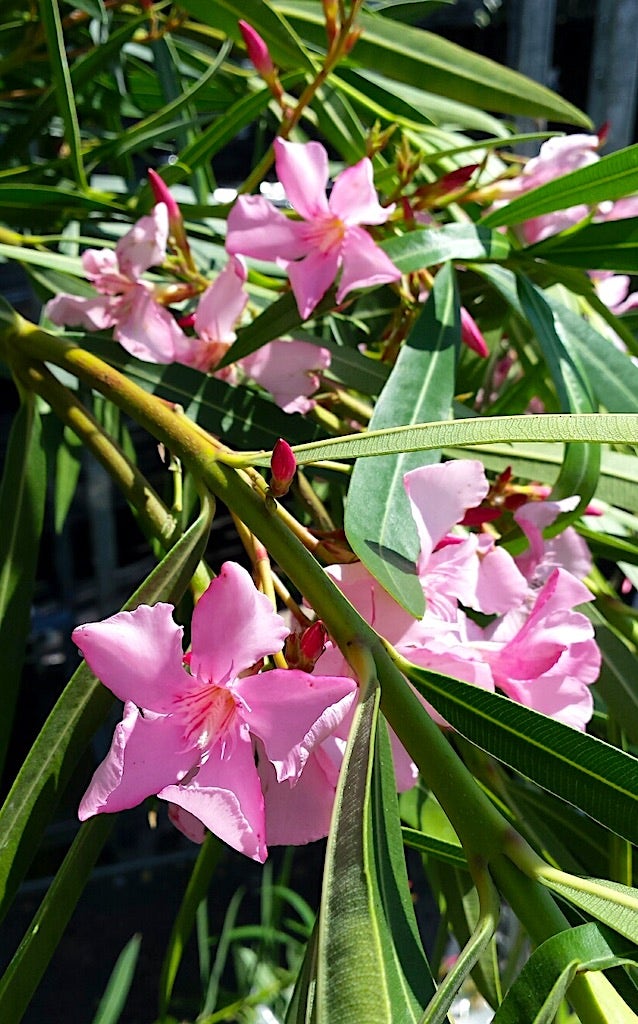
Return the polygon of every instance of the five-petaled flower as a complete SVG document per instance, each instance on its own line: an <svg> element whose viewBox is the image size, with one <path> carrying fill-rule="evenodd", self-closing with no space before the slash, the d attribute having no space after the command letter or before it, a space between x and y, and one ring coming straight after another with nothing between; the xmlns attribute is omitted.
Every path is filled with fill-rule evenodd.
<svg viewBox="0 0 638 1024"><path fill-rule="evenodd" d="M356 683L348 677L312 675L295 669L249 672L260 660L281 649L289 629L265 596L257 591L248 573L236 563L226 562L197 605L192 618L192 651L185 656L182 650L182 630L172 619L173 606L163 603L118 613L107 620L78 627L72 635L92 670L113 693L125 702L124 717L116 728L109 753L96 771L78 810L82 820L96 814L129 808L155 794L180 809L172 817L192 823L191 815L234 848L263 863L267 855L267 829L262 778L259 761L270 761L271 785L289 790L302 780L303 769L317 749L343 721L355 699ZM298 843L318 838L310 814Z"/></svg>
<svg viewBox="0 0 638 1024"><path fill-rule="evenodd" d="M325 195L329 176L327 151L319 142L300 144L277 139L274 143L277 173L289 201L302 220L296 221L288 218L261 196L240 196L229 215L226 247L229 253L276 261L286 269L301 317L307 319L341 271L336 297L338 303L353 289L397 281L401 273L361 225L384 224L394 207L381 207L374 187L371 161L367 157L337 175L329 198Z"/></svg>

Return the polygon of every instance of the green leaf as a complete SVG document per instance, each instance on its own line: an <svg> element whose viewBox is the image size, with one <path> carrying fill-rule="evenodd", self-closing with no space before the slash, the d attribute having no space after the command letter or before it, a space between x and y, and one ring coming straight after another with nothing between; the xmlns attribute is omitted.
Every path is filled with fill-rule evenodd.
<svg viewBox="0 0 638 1024"><path fill-rule="evenodd" d="M583 415L561 414L540 414L535 416L476 417L469 419L423 424L366 432L299 445L294 448L298 464L303 465L324 460L370 457L412 451L524 442L564 442L577 441L597 443L626 444L638 444L638 414L597 414ZM251 462L258 466L269 466L270 454L257 454Z"/></svg>
<svg viewBox="0 0 638 1024"><path fill-rule="evenodd" d="M447 864L468 871L468 866L461 846L443 841L437 837L406 826L402 826L402 837L404 845L416 850L422 854Z"/></svg>
<svg viewBox="0 0 638 1024"><path fill-rule="evenodd" d="M317 974L314 1009L317 1024L349 1024L354 1020L382 1022L417 1022L435 989L419 940L407 879L400 832L393 765L387 732L378 715L379 689L371 686L357 708L341 771L327 851L319 923Z"/></svg>
<svg viewBox="0 0 638 1024"><path fill-rule="evenodd" d="M512 200L498 209L492 211L482 218L481 225L492 227L517 224L528 219L581 204L593 207L606 200L615 200L638 191L638 144L603 157L597 162L552 180Z"/></svg>
<svg viewBox="0 0 638 1024"><path fill-rule="evenodd" d="M505 260L509 254L509 244L504 236L496 232L487 231L470 223L444 225L437 229L422 228L382 242L381 247L402 273L408 273L451 260Z"/></svg>
<svg viewBox="0 0 638 1024"><path fill-rule="evenodd" d="M257 443L266 448L272 448L278 437L285 437L290 443L311 437L321 437L324 432L318 425L298 414L286 414L276 405L248 387L231 385L179 364L163 365L147 363L130 356L117 344L87 337L83 346L123 372L147 392L157 394L181 406L186 414L206 429L236 447L241 448Z"/></svg>
<svg viewBox="0 0 638 1024"><path fill-rule="evenodd" d="M594 878L579 878L546 866L543 871L538 873L537 878L542 884L584 912L600 921L633 943L638 944L638 890L614 881Z"/></svg>
<svg viewBox="0 0 638 1024"><path fill-rule="evenodd" d="M439 461L440 452L392 455L370 462L366 460L355 464L346 501L345 531L352 548L373 575L393 597L418 619L423 615L425 604L421 586L416 575L419 542L403 481L404 474L410 470ZM456 357L460 338L460 312L453 267L447 263L437 275L430 295L418 319L401 349L395 365L377 401L370 423L371 430L402 424L442 419L451 415L454 390Z"/></svg>
<svg viewBox="0 0 638 1024"><path fill-rule="evenodd" d="M260 34L267 44L273 60L278 66L286 68L302 68L308 71L314 70L312 61L292 26L275 6L262 0L241 0L237 3L230 0L218 0L212 7L209 0L183 0L181 6L205 24L225 33L236 41L241 41L242 37L238 25L239 19L244 19Z"/></svg>
<svg viewBox="0 0 638 1024"><path fill-rule="evenodd" d="M630 741L638 745L638 689L636 685L636 649L617 634L607 622L597 607L597 605L587 607L587 615L595 624L596 637L603 659L600 676L597 682L596 687L608 708Z"/></svg>
<svg viewBox="0 0 638 1024"><path fill-rule="evenodd" d="M638 759L599 740L516 703L501 695L489 693L467 683L402 662L402 670L439 712L461 735L540 786L576 807L612 831L632 842L638 839Z"/></svg>
<svg viewBox="0 0 638 1024"><path fill-rule="evenodd" d="M65 521L76 491L82 464L81 455L83 447L81 442L70 428L64 427L55 455L56 467L54 477L54 526L56 534L61 534Z"/></svg>
<svg viewBox="0 0 638 1024"><path fill-rule="evenodd" d="M638 218L634 217L597 224L589 224L578 230L553 236L525 250L526 255L573 267L629 273L638 273Z"/></svg>
<svg viewBox="0 0 638 1024"><path fill-rule="evenodd" d="M16 888L24 875L40 842L44 827L54 813L57 802L91 737L106 715L113 701L112 696L83 663L73 675L45 723L24 763L0 812L0 834L2 838L2 856L0 860L0 919L6 913ZM158 601L176 602L184 592L199 561L208 536L212 509L207 503L198 519L178 541L125 605L129 610L143 603L152 604Z"/></svg>
<svg viewBox="0 0 638 1024"><path fill-rule="evenodd" d="M591 923L560 932L544 942L532 954L508 991L493 1020L494 1024L552 1024L570 985L578 972L603 970L623 964L636 963L637 949L607 929Z"/></svg>
<svg viewBox="0 0 638 1024"><path fill-rule="evenodd" d="M0 982L0 1019L7 1024L16 1024L20 1021L45 970L58 945L70 917L89 877L92 868L113 826L115 818L111 815L101 815L83 824L48 890L23 939Z"/></svg>
<svg viewBox="0 0 638 1024"><path fill-rule="evenodd" d="M131 938L122 951L117 961L99 1005L92 1024L117 1024L125 1004L132 982L139 954L141 942L141 935L137 934Z"/></svg>
<svg viewBox="0 0 638 1024"><path fill-rule="evenodd" d="M36 396L25 392L11 428L0 490L0 585L0 678L2 682L0 693L0 775L7 751L19 689L22 668L29 631L31 606L44 514L46 491L46 457L42 441L42 427Z"/></svg>
<svg viewBox="0 0 638 1024"><path fill-rule="evenodd" d="M45 36L54 88L57 96L59 110L65 125L65 140L69 148L71 166L75 180L79 188L84 191L88 188L88 184L82 158L81 137L78 117L67 57L67 52L62 21L57 0L39 0L40 15Z"/></svg>
<svg viewBox="0 0 638 1024"><path fill-rule="evenodd" d="M559 333L559 325L552 308L545 299L544 294L523 276L517 278L518 295L523 312L533 329L556 389L559 404L564 412L585 413L594 412L594 404L587 378L578 362L576 354L567 350ZM560 517L563 527L581 515L595 492L599 476L601 455L599 448L583 445L569 445L566 449L561 470L552 490L552 497L558 499L578 494L580 498L578 506L571 512Z"/></svg>
<svg viewBox="0 0 638 1024"><path fill-rule="evenodd" d="M505 113L538 117L590 127L589 119L581 112L544 87L517 73L429 32L398 23L363 11L357 16L357 23L362 29L362 35L349 56L351 64L374 69L390 78L420 87L425 84L428 91L473 107ZM284 15L304 39L321 48L325 48L325 19L321 4L280 0L272 6Z"/></svg>
<svg viewBox="0 0 638 1024"><path fill-rule="evenodd" d="M185 947L194 925L198 906L206 897L213 874L218 864L223 847L219 840L210 832L204 842L190 876L187 888L175 920L162 965L159 986L159 1015L163 1018L167 1012L174 984Z"/></svg>

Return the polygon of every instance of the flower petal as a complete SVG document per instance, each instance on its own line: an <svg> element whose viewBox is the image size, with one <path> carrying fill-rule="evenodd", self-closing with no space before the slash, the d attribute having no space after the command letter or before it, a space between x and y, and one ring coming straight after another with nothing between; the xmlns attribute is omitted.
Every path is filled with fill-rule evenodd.
<svg viewBox="0 0 638 1024"><path fill-rule="evenodd" d="M222 756L222 744L217 744L196 775L184 785L168 785L157 796L178 805L201 821L206 827L234 849L262 863L267 857L264 799L255 763L252 741L238 734L230 757Z"/></svg>
<svg viewBox="0 0 638 1024"><path fill-rule="evenodd" d="M255 676L249 676L239 680L234 689L246 705L242 715L251 732L263 742L269 760L274 764L279 781L298 778L311 751L338 726L349 710L357 691L356 683L348 677L319 676L296 670L275 670Z"/></svg>
<svg viewBox="0 0 638 1024"><path fill-rule="evenodd" d="M430 556L432 551L450 529L461 521L466 510L478 506L489 490L482 463L471 460L457 460L412 470L404 475L404 483L421 544L421 559L424 563Z"/></svg>
<svg viewBox="0 0 638 1024"><path fill-rule="evenodd" d="M245 264L237 257L232 257L215 280L206 290L199 301L194 321L195 330L204 341L229 344L235 340L235 328L248 301L248 295L244 287L246 276Z"/></svg>
<svg viewBox="0 0 638 1024"><path fill-rule="evenodd" d="M113 326L117 321L118 300L109 296L81 297L68 294L59 294L47 303L44 312L51 322L59 326L79 326L91 331L104 330Z"/></svg>
<svg viewBox="0 0 638 1024"><path fill-rule="evenodd" d="M346 232L342 250L343 271L337 292L337 301L341 302L347 293L354 289L389 283L400 279L401 273L384 252L364 229L357 227L349 227Z"/></svg>
<svg viewBox="0 0 638 1024"><path fill-rule="evenodd" d="M331 355L328 349L303 341L293 340L289 341L277 340L263 346L239 362L246 374L271 393L279 406L287 413L299 412L304 414L315 404L308 398L319 386L318 372L330 367Z"/></svg>
<svg viewBox="0 0 638 1024"><path fill-rule="evenodd" d="M210 681L222 685L266 656L280 650L290 630L282 618L274 610L268 598L258 592L248 572L236 563L225 562L219 576L213 580L195 608L192 620L192 652L190 666L192 674L203 682Z"/></svg>
<svg viewBox="0 0 638 1024"><path fill-rule="evenodd" d="M336 246L322 252L317 248L310 252L304 259L289 263L286 268L301 318L306 320L323 297L334 280L338 272L340 259L340 247Z"/></svg>
<svg viewBox="0 0 638 1024"><path fill-rule="evenodd" d="M80 804L78 814L81 821L100 812L113 812L136 806L148 797L157 793L166 785L186 775L198 758L198 751L184 749L181 729L170 717L156 716L150 713L143 717L134 702L126 702L123 719L116 727L109 752L103 762L98 766Z"/></svg>
<svg viewBox="0 0 638 1024"><path fill-rule="evenodd" d="M247 256L268 261L297 259L305 255L309 249L309 244L304 238L305 225L289 219L262 196L239 196L228 217L227 226L226 249L229 254Z"/></svg>
<svg viewBox="0 0 638 1024"><path fill-rule="evenodd" d="M319 142L294 143L278 138L273 143L275 154L277 175L284 189L289 202L299 215L308 221L328 214L329 206L326 197L326 189L329 177L327 152Z"/></svg>
<svg viewBox="0 0 638 1024"><path fill-rule="evenodd" d="M173 605L159 603L151 607L143 604L133 611L120 612L103 621L79 626L73 632L72 637L93 672L121 700L134 702L137 706L160 713L171 711L173 696L181 692L189 679L183 668L182 637L183 631L172 619Z"/></svg>
<svg viewBox="0 0 638 1024"><path fill-rule="evenodd" d="M292 788L289 782L278 782L274 768L265 756L259 759L259 771L265 802L266 832L268 845L302 845L325 837L329 831L336 786L326 773L318 756L312 755L308 760L303 773L298 782Z"/></svg>
<svg viewBox="0 0 638 1024"><path fill-rule="evenodd" d="M115 336L125 350L144 361L160 364L182 361L191 348L191 343L168 310L156 302L150 290L140 283L129 291L121 307L122 311L117 320Z"/></svg>
<svg viewBox="0 0 638 1024"><path fill-rule="evenodd" d="M135 282L148 269L162 264L166 257L166 247L168 239L169 223L167 205L159 202L153 209L151 215L143 217L119 240L115 250L120 271L131 281Z"/></svg>
<svg viewBox="0 0 638 1024"><path fill-rule="evenodd" d="M394 208L394 204L386 209L381 206L374 186L372 163L368 158L364 158L355 165L345 169L336 178L329 200L329 207L332 213L336 215L347 225L368 224L373 225L385 223Z"/></svg>

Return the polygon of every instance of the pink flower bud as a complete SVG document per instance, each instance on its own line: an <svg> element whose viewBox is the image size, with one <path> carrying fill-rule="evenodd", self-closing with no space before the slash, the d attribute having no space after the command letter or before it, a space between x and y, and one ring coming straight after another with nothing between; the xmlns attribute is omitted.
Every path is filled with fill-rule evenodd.
<svg viewBox="0 0 638 1024"><path fill-rule="evenodd" d="M314 665L325 649L328 633L326 628L322 621L318 620L301 633L300 648L306 664Z"/></svg>
<svg viewBox="0 0 638 1024"><path fill-rule="evenodd" d="M266 81L274 76L275 70L266 42L252 26L241 19L238 23L246 48L248 55L256 70Z"/></svg>
<svg viewBox="0 0 638 1024"><path fill-rule="evenodd" d="M270 492L276 497L280 497L286 494L294 477L297 465L295 456L289 444L284 439L278 439L274 447L271 462L271 469Z"/></svg>
<svg viewBox="0 0 638 1024"><path fill-rule="evenodd" d="M157 203L164 202L167 207L170 223L177 219L181 221L181 213L177 204L168 187L159 174L150 167L147 173L154 196Z"/></svg>
<svg viewBox="0 0 638 1024"><path fill-rule="evenodd" d="M461 307L461 338L464 344L474 351L480 356L484 358L489 355L489 350L480 329L469 312L463 307Z"/></svg>

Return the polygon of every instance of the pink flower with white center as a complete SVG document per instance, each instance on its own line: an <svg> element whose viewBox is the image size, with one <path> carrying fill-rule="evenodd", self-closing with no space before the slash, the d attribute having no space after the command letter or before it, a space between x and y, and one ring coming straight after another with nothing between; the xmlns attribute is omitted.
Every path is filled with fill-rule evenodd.
<svg viewBox="0 0 638 1024"><path fill-rule="evenodd" d="M103 330L114 327L114 336L129 353L145 361L168 363L179 360L185 351L186 337L168 310L156 301L152 284L142 279L142 273L165 260L169 226L168 210L165 203L158 203L150 215L142 218L118 241L115 250L87 250L81 257L86 276L100 294L94 297L82 297L61 293L48 303L44 311L52 322L60 326L80 326L90 331Z"/></svg>
<svg viewBox="0 0 638 1024"><path fill-rule="evenodd" d="M297 670L276 670L246 674L261 659L281 649L289 631L285 622L273 609L268 599L256 590L247 571L228 561L195 607L192 622L192 652L185 657L182 650L182 629L173 622L171 605L140 606L134 612L121 612L104 621L77 627L72 636L93 671L125 705L123 720L116 728L109 753L95 773L78 809L81 821L98 813L129 809L154 794L176 806L171 815L187 834L200 834L189 814L234 848L263 863L267 855L265 808L256 754L270 761L278 785L295 786L313 752L343 720L355 698L356 684L351 678L313 675Z"/></svg>
<svg viewBox="0 0 638 1024"><path fill-rule="evenodd" d="M229 215L226 247L229 252L265 260L275 260L286 269L301 317L306 320L341 271L336 297L339 304L352 289L377 285L399 280L401 273L361 226L384 224L394 207L382 208L374 188L371 161L367 158L341 172L336 179L329 198L325 195L329 176L327 151L319 142L300 144L277 139L274 143L277 173L292 206L303 220L290 220L261 196L240 196Z"/></svg>

